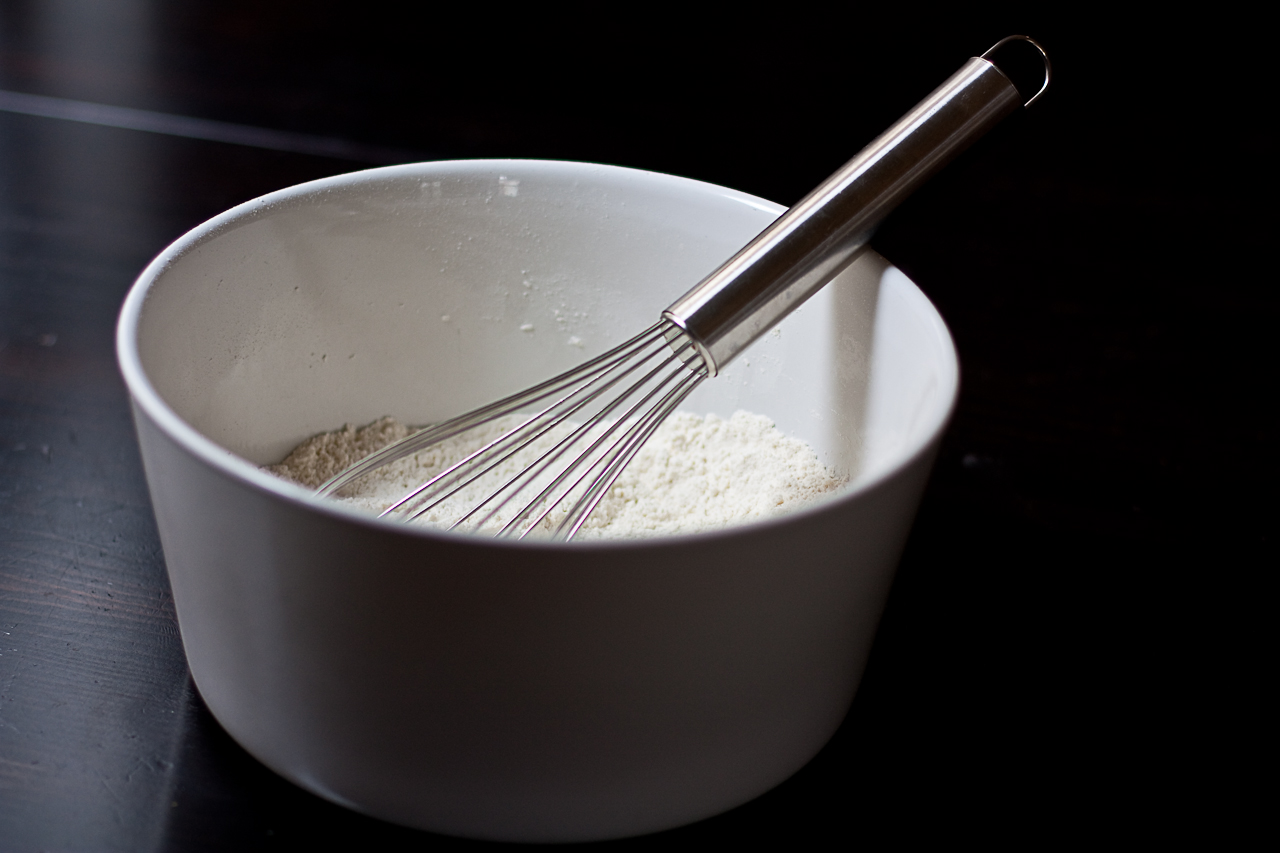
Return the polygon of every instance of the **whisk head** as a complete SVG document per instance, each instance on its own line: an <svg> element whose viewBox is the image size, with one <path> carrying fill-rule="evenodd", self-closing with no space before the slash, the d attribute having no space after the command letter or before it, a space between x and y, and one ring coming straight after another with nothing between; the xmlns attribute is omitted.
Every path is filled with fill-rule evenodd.
<svg viewBox="0 0 1280 853"><path fill-rule="evenodd" d="M691 340L673 323L665 318L627 342L563 374L497 402L417 432L374 453L319 487L317 495L330 495L379 468L468 433L482 433L500 419L518 416L516 424L440 471L384 511L382 516L410 521L463 496L466 507L448 528L487 533L500 537L523 538L533 533L559 540L573 539L641 446L709 373Z"/></svg>

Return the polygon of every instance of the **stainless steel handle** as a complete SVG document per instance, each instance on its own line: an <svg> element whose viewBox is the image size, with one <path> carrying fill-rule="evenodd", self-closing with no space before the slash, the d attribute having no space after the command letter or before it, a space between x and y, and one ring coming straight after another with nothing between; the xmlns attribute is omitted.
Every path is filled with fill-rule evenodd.
<svg viewBox="0 0 1280 853"><path fill-rule="evenodd" d="M939 169L1019 106L1023 99L1009 78L986 58L973 57L949 79L713 273L662 312L691 338L713 376L756 339L769 330L855 260L867 243L877 223ZM991 48L984 57L1011 40L1027 40L1044 54L1046 88L1051 74L1047 56L1039 45L1025 36L1010 36ZM1044 86L1026 104L1042 95Z"/></svg>

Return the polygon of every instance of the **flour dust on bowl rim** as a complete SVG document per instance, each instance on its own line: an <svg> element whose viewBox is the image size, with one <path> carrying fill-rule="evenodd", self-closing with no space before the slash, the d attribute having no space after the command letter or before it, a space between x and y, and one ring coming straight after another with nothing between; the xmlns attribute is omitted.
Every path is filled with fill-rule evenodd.
<svg viewBox="0 0 1280 853"><path fill-rule="evenodd" d="M144 270L122 309L117 342L192 677L213 715L241 745L278 773L327 799L395 823L460 836L535 842L603 839L663 830L725 811L770 789L804 765L830 739L852 701L894 570L958 387L955 348L935 308L901 272L870 251L681 407L727 417L740 408L766 414L851 480L843 492L789 516L694 536L570 543L501 541L406 526L345 508L259 470L312 434L390 414L407 423L434 423L551 376L623 340L777 217L784 208L732 190L672 176L591 164L507 160L426 163L369 170L285 189L233 209L184 235Z"/></svg>

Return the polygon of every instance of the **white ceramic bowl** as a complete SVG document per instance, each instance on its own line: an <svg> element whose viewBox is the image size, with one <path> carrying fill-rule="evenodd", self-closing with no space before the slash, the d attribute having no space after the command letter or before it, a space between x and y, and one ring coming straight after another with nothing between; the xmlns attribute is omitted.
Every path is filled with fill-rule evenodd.
<svg viewBox="0 0 1280 853"><path fill-rule="evenodd" d="M400 824L469 837L539 841L602 839L661 830L725 811L777 785L809 760L838 727L854 695L900 552L957 390L957 358L942 319L916 286L876 254L868 254L687 402L686 410L730 415L738 407L767 415L854 479L843 494L783 519L696 536L576 544L504 543L396 525L330 504L258 470L312 434L391 413L408 424L437 421L545 378L641 331L671 301L777 217L782 207L729 189L664 175L598 165L528 161L462 161L384 168L308 183L241 205L182 236L142 273L121 311L118 345L192 676L211 712L237 741L275 771L325 798Z"/></svg>

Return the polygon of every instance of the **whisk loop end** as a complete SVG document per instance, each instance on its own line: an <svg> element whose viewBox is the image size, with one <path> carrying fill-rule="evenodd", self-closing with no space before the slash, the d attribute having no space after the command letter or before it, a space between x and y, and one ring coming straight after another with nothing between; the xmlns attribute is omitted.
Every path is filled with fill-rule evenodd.
<svg viewBox="0 0 1280 853"><path fill-rule="evenodd" d="M664 319L624 344L546 382L482 408L422 430L375 452L319 488L317 495L330 496L372 471L439 443L485 427L502 418L518 414L522 421L410 491L381 515L411 521L466 493L470 507L448 528L521 539L532 534L557 540L571 540L648 438L708 374L692 342L678 327ZM513 476L503 473L513 467L519 469Z"/></svg>

